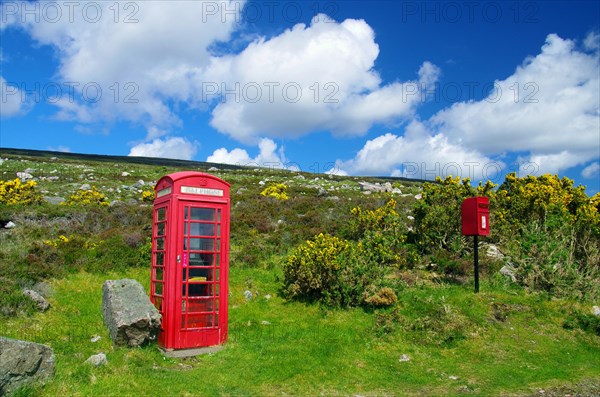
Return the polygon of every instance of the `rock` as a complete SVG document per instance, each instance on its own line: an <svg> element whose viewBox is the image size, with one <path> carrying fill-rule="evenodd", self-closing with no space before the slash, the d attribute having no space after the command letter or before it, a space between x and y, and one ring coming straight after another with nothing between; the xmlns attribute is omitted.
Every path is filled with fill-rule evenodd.
<svg viewBox="0 0 600 397"><path fill-rule="evenodd" d="M421 200L422 198L422 194L418 194L413 197L417 200Z"/></svg>
<svg viewBox="0 0 600 397"><path fill-rule="evenodd" d="M10 393L22 386L35 383L44 383L53 377L55 373L55 358L53 350L49 347L45 345L2 337L0 335L0 396Z"/></svg>
<svg viewBox="0 0 600 397"><path fill-rule="evenodd" d="M57 176L50 176L52 177L48 177L47 180L51 182L54 182L59 180L60 178Z"/></svg>
<svg viewBox="0 0 600 397"><path fill-rule="evenodd" d="M31 174L24 172L17 172L16 175L21 181L21 182L25 182L33 179L33 177Z"/></svg>
<svg viewBox="0 0 600 397"><path fill-rule="evenodd" d="M262 322L261 320L261 325L266 325L264 326L271 325L271 323L265 320L263 320Z"/></svg>
<svg viewBox="0 0 600 397"><path fill-rule="evenodd" d="M46 299L41 295L37 292L31 289L23 289L23 294L27 296L35 302L38 310L44 312L50 308L50 305Z"/></svg>
<svg viewBox="0 0 600 397"><path fill-rule="evenodd" d="M413 220L415 219L414 216L409 215L408 217L407 215L407 219L412 221Z"/></svg>
<svg viewBox="0 0 600 397"><path fill-rule="evenodd" d="M24 172L24 173L31 174L36 171L35 169L31 168L27 168Z"/></svg>
<svg viewBox="0 0 600 397"><path fill-rule="evenodd" d="M327 200L338 201L341 199L337 196L332 196L330 197L326 197Z"/></svg>
<svg viewBox="0 0 600 397"><path fill-rule="evenodd" d="M97 335L93 336L90 340L90 342L95 343L101 340L101 337Z"/></svg>
<svg viewBox="0 0 600 397"><path fill-rule="evenodd" d="M595 316L600 316L600 307L598 306L593 306L592 311Z"/></svg>
<svg viewBox="0 0 600 397"><path fill-rule="evenodd" d="M91 190L91 186L88 184L84 184L80 186L79 190L81 190L86 191Z"/></svg>
<svg viewBox="0 0 600 397"><path fill-rule="evenodd" d="M247 290L243 292L245 293L244 294L246 301L250 301L252 299L253 295L251 291Z"/></svg>
<svg viewBox="0 0 600 397"><path fill-rule="evenodd" d="M237 194L239 195L248 190L247 189L247 188L242 187L238 189L236 193Z"/></svg>
<svg viewBox="0 0 600 397"><path fill-rule="evenodd" d="M16 225L14 222L10 221L8 222L4 225L5 230L6 229L11 229L17 226Z"/></svg>
<svg viewBox="0 0 600 397"><path fill-rule="evenodd" d="M84 363L98 367L99 366L105 365L108 363L106 355L103 353L98 353L100 354L93 355L88 358Z"/></svg>
<svg viewBox="0 0 600 397"><path fill-rule="evenodd" d="M66 201L64 198L60 197L45 196L44 199L47 203L55 205L58 205Z"/></svg>
<svg viewBox="0 0 600 397"><path fill-rule="evenodd" d="M141 180L139 180L131 187L135 188L139 188L145 186L145 181L140 179Z"/></svg>
<svg viewBox="0 0 600 397"><path fill-rule="evenodd" d="M39 281L30 289L36 292L40 295L45 298L51 297L54 293L54 290L52 286L48 283L44 281Z"/></svg>
<svg viewBox="0 0 600 397"><path fill-rule="evenodd" d="M363 191L363 194L366 195L370 195L373 193L370 191Z"/></svg>
<svg viewBox="0 0 600 397"><path fill-rule="evenodd" d="M504 254L499 250L497 246L493 244L489 244L486 251L486 256L493 259L500 260L504 258Z"/></svg>
<svg viewBox="0 0 600 397"><path fill-rule="evenodd" d="M397 188L393 188L391 192L393 194L402 194L402 193L401 189Z"/></svg>
<svg viewBox="0 0 600 397"><path fill-rule="evenodd" d="M263 180L259 181L259 185L261 186L264 186L265 185L265 181L261 181Z"/></svg>
<svg viewBox="0 0 600 397"><path fill-rule="evenodd" d="M130 173L126 172L122 172L121 175L123 177L127 177L131 175Z"/></svg>
<svg viewBox="0 0 600 397"><path fill-rule="evenodd" d="M360 188L363 191L367 191L372 193L375 192L384 192L386 191L386 187L385 185L383 186L377 183L377 184L370 183L366 182L359 182ZM391 183L390 186L389 184L391 192Z"/></svg>
<svg viewBox="0 0 600 397"><path fill-rule="evenodd" d="M454 380L455 381L459 379L459 377L457 376L451 375L448 377L450 380Z"/></svg>
<svg viewBox="0 0 600 397"><path fill-rule="evenodd" d="M512 266L508 265L504 265L500 270L499 273L503 275L508 278L510 278L512 282L516 282L515 268Z"/></svg>
<svg viewBox="0 0 600 397"><path fill-rule="evenodd" d="M269 294L265 295L265 299L268 300L272 299L271 298L271 296L272 295Z"/></svg>
<svg viewBox="0 0 600 397"><path fill-rule="evenodd" d="M411 360L410 356L409 356L405 354L404 354L400 357L399 362L407 362Z"/></svg>
<svg viewBox="0 0 600 397"><path fill-rule="evenodd" d="M131 198L127 200L127 204L133 206L138 204L138 201L135 199Z"/></svg>
<svg viewBox="0 0 600 397"><path fill-rule="evenodd" d="M219 171L219 168L213 167L212 167L207 170L210 172L212 172Z"/></svg>
<svg viewBox="0 0 600 397"><path fill-rule="evenodd" d="M161 315L149 299L141 284L135 280L128 279L120 280L107 280L103 286L102 308L104 320L114 344L133 347L143 345L156 339L160 328L161 320Z"/></svg>
<svg viewBox="0 0 600 397"><path fill-rule="evenodd" d="M319 186L317 190L318 190L317 195L318 197L322 197L327 196L328 193L327 192L323 187Z"/></svg>

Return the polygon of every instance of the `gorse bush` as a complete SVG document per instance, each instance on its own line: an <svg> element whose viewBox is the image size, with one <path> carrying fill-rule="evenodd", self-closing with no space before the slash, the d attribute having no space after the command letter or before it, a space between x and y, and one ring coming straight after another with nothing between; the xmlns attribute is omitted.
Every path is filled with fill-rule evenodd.
<svg viewBox="0 0 600 397"><path fill-rule="evenodd" d="M325 234L320 234L298 247L288 256L284 269L284 292L288 298L305 299L311 301L318 301L328 306L340 307L365 305L365 291L369 286L382 280L385 268L371 263L363 248L354 242Z"/></svg>
<svg viewBox="0 0 600 397"><path fill-rule="evenodd" d="M271 197L278 200L288 200L289 198L287 191L287 187L284 183L279 183L266 187L261 193L262 196Z"/></svg>
<svg viewBox="0 0 600 397"><path fill-rule="evenodd" d="M33 180L22 184L21 179L17 178L10 181L0 181L0 204L9 205L19 205L38 204L42 202L42 197L36 190L37 183Z"/></svg>
<svg viewBox="0 0 600 397"><path fill-rule="evenodd" d="M70 206L85 206L90 205L109 206L109 203L107 199L105 194L97 190L98 189L94 186L89 190L79 190L73 194L62 204Z"/></svg>

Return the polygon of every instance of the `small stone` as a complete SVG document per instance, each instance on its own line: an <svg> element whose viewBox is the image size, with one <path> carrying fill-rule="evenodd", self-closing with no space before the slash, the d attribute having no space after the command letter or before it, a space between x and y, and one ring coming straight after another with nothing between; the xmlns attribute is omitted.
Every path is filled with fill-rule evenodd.
<svg viewBox="0 0 600 397"><path fill-rule="evenodd" d="M493 244L489 244L487 248L486 255L488 257L499 260L504 258L504 254L501 252L497 246Z"/></svg>
<svg viewBox="0 0 600 397"><path fill-rule="evenodd" d="M23 289L23 294L27 296L33 300L36 304L38 310L44 312L50 308L50 305L46 299L37 292L33 290L29 289Z"/></svg>
<svg viewBox="0 0 600 397"><path fill-rule="evenodd" d="M413 197L417 200L421 200L422 198L422 194L418 194Z"/></svg>
<svg viewBox="0 0 600 397"><path fill-rule="evenodd" d="M89 364L97 367L100 366L105 365L108 363L106 355L103 353L98 353L100 354L93 355L88 358L85 362L85 364Z"/></svg>
<svg viewBox="0 0 600 397"><path fill-rule="evenodd" d="M459 377L458 376L450 375L448 378L451 380L455 381L459 379Z"/></svg>
<svg viewBox="0 0 600 397"><path fill-rule="evenodd" d="M47 282L43 281L38 281L31 289L41 295L42 297L47 298L53 295L54 294L54 290L52 286Z"/></svg>
<svg viewBox="0 0 600 397"><path fill-rule="evenodd" d="M517 281L514 267L513 267L509 265L505 265L500 269L499 273L503 275L508 278L510 278L512 282L516 282Z"/></svg>
<svg viewBox="0 0 600 397"><path fill-rule="evenodd" d="M35 172L35 169L31 168L27 168L24 172L29 174L33 174L31 173Z"/></svg>
<svg viewBox="0 0 600 397"><path fill-rule="evenodd" d="M600 316L600 307L598 306L593 306L592 311L595 316Z"/></svg>
<svg viewBox="0 0 600 397"><path fill-rule="evenodd" d="M333 196L325 198L328 200L334 201L338 201L341 199L337 196Z"/></svg>
<svg viewBox="0 0 600 397"><path fill-rule="evenodd" d="M145 185L145 181L140 179L141 180L139 180L131 187L135 188L139 188L144 186Z"/></svg>
<svg viewBox="0 0 600 397"><path fill-rule="evenodd" d="M285 221L281 219L280 218L277 222L277 225L281 225L285 223Z"/></svg>
<svg viewBox="0 0 600 397"><path fill-rule="evenodd" d="M47 203L55 205L58 205L66 201L65 199L61 197L45 196L44 199Z"/></svg>
<svg viewBox="0 0 600 397"><path fill-rule="evenodd" d="M33 179L33 177L31 174L24 172L17 172L16 175L21 181L22 182L28 181Z"/></svg>
<svg viewBox="0 0 600 397"><path fill-rule="evenodd" d="M243 292L245 293L244 294L246 301L250 301L252 299L253 295L251 291L247 290Z"/></svg>
<svg viewBox="0 0 600 397"><path fill-rule="evenodd" d="M100 336L96 335L94 336L89 340L93 343L94 343L98 342L101 338Z"/></svg>
<svg viewBox="0 0 600 397"><path fill-rule="evenodd" d="M267 325L271 325L271 323L265 320L261 321L261 324L266 326Z"/></svg>
<svg viewBox="0 0 600 397"><path fill-rule="evenodd" d="M259 180L259 185L262 186L266 185L265 184L265 182L261 180L260 182Z"/></svg>
<svg viewBox="0 0 600 397"><path fill-rule="evenodd" d="M122 172L121 175L123 177L127 177L131 175L130 173L126 172Z"/></svg>
<svg viewBox="0 0 600 397"><path fill-rule="evenodd" d="M272 299L271 298L271 296L272 295L269 294L265 295L265 299L268 300Z"/></svg>
<svg viewBox="0 0 600 397"><path fill-rule="evenodd" d="M7 229L11 229L17 226L16 225L14 222L10 221L9 222L5 224L4 228Z"/></svg>
<svg viewBox="0 0 600 397"><path fill-rule="evenodd" d="M91 186L88 184L82 184L79 189L80 190L87 191L91 190Z"/></svg>
<svg viewBox="0 0 600 397"><path fill-rule="evenodd" d="M391 192L393 194L402 194L402 193L401 189L397 188L393 188Z"/></svg>
<svg viewBox="0 0 600 397"><path fill-rule="evenodd" d="M407 219L410 220L414 220L415 219L414 216L409 216L411 215L407 216Z"/></svg>
<svg viewBox="0 0 600 397"><path fill-rule="evenodd" d="M210 172L220 171L219 170L219 168L215 167L212 167L207 170Z"/></svg>
<svg viewBox="0 0 600 397"><path fill-rule="evenodd" d="M406 355L408 354L404 354L400 357L399 362L409 362L411 360L410 356Z"/></svg>

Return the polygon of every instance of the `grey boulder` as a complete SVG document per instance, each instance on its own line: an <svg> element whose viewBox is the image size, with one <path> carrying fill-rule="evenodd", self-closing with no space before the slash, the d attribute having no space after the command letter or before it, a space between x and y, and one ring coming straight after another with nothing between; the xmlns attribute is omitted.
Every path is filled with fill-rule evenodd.
<svg viewBox="0 0 600 397"><path fill-rule="evenodd" d="M103 286L102 308L104 320L114 344L133 347L140 346L156 339L161 326L161 315L149 299L140 283L131 279L124 279L120 280L107 280Z"/></svg>
<svg viewBox="0 0 600 397"><path fill-rule="evenodd" d="M21 387L35 383L45 383L55 375L55 358L53 350L49 347L45 345L2 337L0 337L0 396L10 393Z"/></svg>

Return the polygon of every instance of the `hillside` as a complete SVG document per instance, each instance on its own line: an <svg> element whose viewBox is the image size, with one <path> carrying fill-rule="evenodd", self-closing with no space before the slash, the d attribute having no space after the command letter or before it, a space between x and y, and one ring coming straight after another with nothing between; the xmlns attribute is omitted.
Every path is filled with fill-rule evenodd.
<svg viewBox="0 0 600 397"><path fill-rule="evenodd" d="M51 384L21 390L15 395L58 396L170 395L175 396L286 396L561 395L600 395L600 318L591 314L593 305L600 305L598 202L567 182L553 179L513 180L496 190L482 185L479 189L452 179L435 184L390 178L355 178L171 160L98 156L0 149L0 181L9 182L26 172L35 182L36 203L0 203L0 224L14 227L0 229L0 335L47 344L56 352L57 374ZM230 329L226 348L219 353L188 359L165 359L154 344L135 350L113 346L101 318L101 286L106 279L133 278L149 289L152 188L160 176L184 169L213 173L231 184ZM457 203L466 195L487 194L492 202L492 234L480 247L481 293L473 294L473 242L460 235ZM20 290L41 281L49 288L51 309L41 314ZM319 288L309 289L296 276L301 270L333 274L331 282L323 278ZM82 364L89 356L100 352L107 353L108 364L97 369ZM389 186L393 192L365 192L363 182ZM548 203L528 193L527 186L547 192ZM320 243L337 247L338 253L324 256ZM275 185L288 197L260 193ZM514 281L498 272L507 266L515 272ZM382 303L383 289L395 297ZM335 272L341 265L344 275Z"/></svg>

